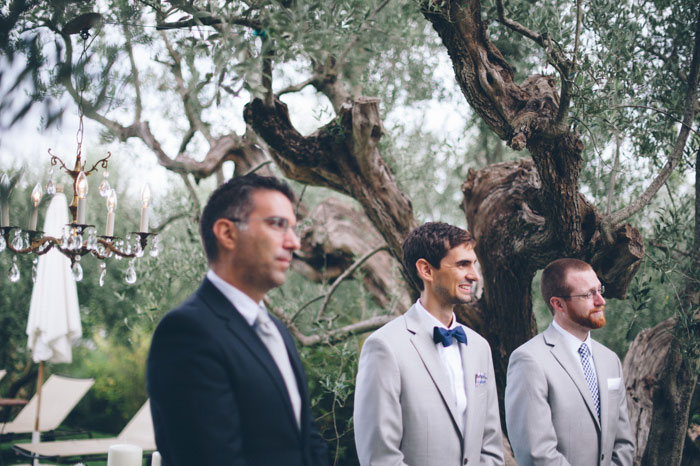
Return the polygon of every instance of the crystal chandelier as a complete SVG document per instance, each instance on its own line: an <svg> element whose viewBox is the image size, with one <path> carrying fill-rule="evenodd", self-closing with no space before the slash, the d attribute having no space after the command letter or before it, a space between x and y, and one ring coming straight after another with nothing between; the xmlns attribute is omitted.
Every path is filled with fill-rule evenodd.
<svg viewBox="0 0 700 466"><path fill-rule="evenodd" d="M9 196L19 176L11 178L5 173L0 178L0 253L6 249L15 253L8 274L10 281L17 282L20 278L20 270L17 263L17 254L33 254L40 257L54 248L70 259L72 272L76 282L84 278L80 259L88 253L101 260L99 285L103 287L106 274L106 259L113 258L117 260L128 259L128 266L125 273L125 281L130 284L136 283L135 260L143 257L151 236L149 254L155 258L159 252L159 240L156 234L148 232L149 207L151 196L149 184L144 185L141 196L141 217L138 231L129 233L123 238L114 236L114 215L117 204L116 191L109 186L107 167L111 152L88 169L82 158L83 124L83 113L82 96L85 86L79 86L79 126L76 137L77 141L76 161L72 169L49 150L51 166L45 192L53 197L57 191L54 175L54 166L72 177L73 198L69 208L73 221L64 226L62 235L58 237L49 236L37 229L38 207L43 194L41 184L35 186L30 197L33 208L29 223L26 229L10 224L9 205ZM101 196L106 198L107 216L104 235L99 235L95 226L86 224L86 197L88 190L88 176L98 171L98 165L103 169L103 179L98 189ZM85 59L90 35L89 29L100 22L101 17L94 12L77 17L67 24L63 31L72 34L79 33L83 41L83 51L79 59ZM33 259L32 280L36 280L38 257Z"/></svg>

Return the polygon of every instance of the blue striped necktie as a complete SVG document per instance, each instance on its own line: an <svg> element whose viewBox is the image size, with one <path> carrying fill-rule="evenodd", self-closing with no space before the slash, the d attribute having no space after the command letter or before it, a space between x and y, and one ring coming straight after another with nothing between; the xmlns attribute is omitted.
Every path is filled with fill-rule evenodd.
<svg viewBox="0 0 700 466"><path fill-rule="evenodd" d="M597 379L595 372L590 364L590 351L587 344L583 343L578 350L581 360L584 375L592 396L593 401L597 412L598 419L600 420L600 400Z"/></svg>

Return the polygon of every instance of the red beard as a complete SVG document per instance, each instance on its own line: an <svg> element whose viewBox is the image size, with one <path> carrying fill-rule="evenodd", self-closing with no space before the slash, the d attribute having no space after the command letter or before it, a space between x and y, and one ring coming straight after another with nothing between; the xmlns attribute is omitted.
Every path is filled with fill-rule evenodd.
<svg viewBox="0 0 700 466"><path fill-rule="evenodd" d="M606 325L606 320L604 312L604 306L600 306L602 307L597 307L590 310L587 315L583 316L577 313L573 312L569 312L569 317L575 322L585 327L592 329L597 329L601 328Z"/></svg>

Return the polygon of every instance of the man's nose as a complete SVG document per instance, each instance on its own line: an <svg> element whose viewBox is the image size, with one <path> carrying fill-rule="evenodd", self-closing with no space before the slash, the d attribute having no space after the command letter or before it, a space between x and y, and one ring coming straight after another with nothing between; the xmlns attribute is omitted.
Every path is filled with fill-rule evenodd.
<svg viewBox="0 0 700 466"><path fill-rule="evenodd" d="M291 227L285 232L283 246L286 249L290 249L294 251L299 249L301 245L301 241L300 238L295 231Z"/></svg>
<svg viewBox="0 0 700 466"><path fill-rule="evenodd" d="M593 301L595 306L601 306L605 305L606 301L605 300L600 292L596 291L596 292L593 297Z"/></svg>
<svg viewBox="0 0 700 466"><path fill-rule="evenodd" d="M479 274L478 273L475 268L472 268L467 271L466 278L467 279L474 282L480 280Z"/></svg>

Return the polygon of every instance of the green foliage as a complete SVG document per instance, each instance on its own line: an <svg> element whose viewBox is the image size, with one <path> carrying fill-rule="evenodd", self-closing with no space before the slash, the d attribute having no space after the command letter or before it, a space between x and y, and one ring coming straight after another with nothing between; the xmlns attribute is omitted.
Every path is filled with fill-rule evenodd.
<svg viewBox="0 0 700 466"><path fill-rule="evenodd" d="M328 442L335 465L340 466L358 464L354 443L352 418L353 408L353 398L358 358L358 349L356 340L352 339L341 344L302 349L301 355L304 361L312 399L312 408L317 417L317 421L323 438Z"/></svg>
<svg viewBox="0 0 700 466"><path fill-rule="evenodd" d="M117 336L110 336L104 331L92 335L79 347L74 350L74 363L69 366L57 365L52 368L56 372L69 372L73 376L92 377L96 382L66 420L65 424L85 430L94 431L115 435L121 430L146 400L145 373L145 363L150 341L151 333L135 328L129 334L129 344L125 345Z"/></svg>

